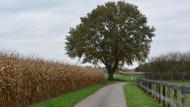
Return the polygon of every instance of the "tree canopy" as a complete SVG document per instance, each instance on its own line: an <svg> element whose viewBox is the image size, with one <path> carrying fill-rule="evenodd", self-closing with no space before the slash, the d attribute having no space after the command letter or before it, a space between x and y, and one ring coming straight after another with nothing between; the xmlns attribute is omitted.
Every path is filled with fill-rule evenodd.
<svg viewBox="0 0 190 107"><path fill-rule="evenodd" d="M99 6L86 16L81 18L81 23L74 28L71 28L69 34L66 38L66 50L68 55L72 58L77 57L81 59L83 63L94 63L92 64L103 63L107 70L109 75L108 79L113 80L113 73L117 70L119 63L127 64L131 64L135 61L144 61L148 55L150 48L150 44L151 44L155 29L147 25L147 20L146 16L139 11L137 6L121 1L117 2L108 2L104 5Z"/></svg>

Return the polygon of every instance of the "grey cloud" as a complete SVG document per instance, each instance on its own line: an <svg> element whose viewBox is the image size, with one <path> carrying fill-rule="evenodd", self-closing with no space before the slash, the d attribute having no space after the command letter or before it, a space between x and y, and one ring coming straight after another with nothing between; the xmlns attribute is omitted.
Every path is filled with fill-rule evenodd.
<svg viewBox="0 0 190 107"><path fill-rule="evenodd" d="M6 1L1 1L0 6L0 12L18 12L28 10L33 9L37 10L38 9L48 8L59 5L62 2L59 0L40 0L36 1L32 0L4 0Z"/></svg>
<svg viewBox="0 0 190 107"><path fill-rule="evenodd" d="M67 35L69 31L70 27L73 27L80 23L80 17L84 16L98 5L100 5L110 0L40 0L36 1L32 0L5 0L0 2L0 48L16 49L22 53L26 55L33 53L35 53L42 57L51 58L49 59L59 60L74 64L79 64L79 61L76 59L71 60L65 53L65 35ZM190 1L172 0L124 0L127 2L137 5L143 14L147 15L149 25L155 26L156 30L156 35L153 41L150 53L150 57L169 52L174 51L190 51L189 43L190 37L190 15L188 14L190 11ZM137 66L136 62L135 64L133 67ZM119 1L117 0L111 0L114 1Z"/></svg>

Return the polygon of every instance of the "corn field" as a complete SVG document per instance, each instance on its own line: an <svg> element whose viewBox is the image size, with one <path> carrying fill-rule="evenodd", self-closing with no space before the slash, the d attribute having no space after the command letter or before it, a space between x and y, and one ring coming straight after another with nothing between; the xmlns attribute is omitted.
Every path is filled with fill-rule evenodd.
<svg viewBox="0 0 190 107"><path fill-rule="evenodd" d="M26 58L14 53L0 52L0 107L24 107L32 103L37 102L60 95L62 95L65 93L85 87L86 87L93 84L101 82L104 80L104 74L99 69L95 69L88 67L88 68L59 63L57 62L42 60L43 59Z"/></svg>

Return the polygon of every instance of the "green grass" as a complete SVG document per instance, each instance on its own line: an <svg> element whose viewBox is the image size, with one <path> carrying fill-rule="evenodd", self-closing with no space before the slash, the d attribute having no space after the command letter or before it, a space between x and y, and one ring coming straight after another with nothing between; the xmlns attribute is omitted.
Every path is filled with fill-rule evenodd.
<svg viewBox="0 0 190 107"><path fill-rule="evenodd" d="M83 99L97 91L99 89L103 87L112 83L113 82L105 82L103 83L98 84L91 86L75 91L68 93L59 97L54 98L50 99L49 100L34 104L28 107L72 107Z"/></svg>
<svg viewBox="0 0 190 107"><path fill-rule="evenodd" d="M131 81L136 81L138 77L136 76L126 75L118 74L114 74L114 77L117 81L117 79L120 80L128 81L133 82Z"/></svg>
<svg viewBox="0 0 190 107"><path fill-rule="evenodd" d="M137 80L138 76L126 75L118 74L114 74L113 78L114 76L114 80L122 81L135 82ZM107 78L107 76L109 75L105 74L105 78Z"/></svg>
<svg viewBox="0 0 190 107"><path fill-rule="evenodd" d="M126 84L124 87L124 92L126 97L127 105L129 107L162 107L161 104L159 104L152 99L152 98L147 95L138 87L137 87L136 83L131 83L133 82Z"/></svg>

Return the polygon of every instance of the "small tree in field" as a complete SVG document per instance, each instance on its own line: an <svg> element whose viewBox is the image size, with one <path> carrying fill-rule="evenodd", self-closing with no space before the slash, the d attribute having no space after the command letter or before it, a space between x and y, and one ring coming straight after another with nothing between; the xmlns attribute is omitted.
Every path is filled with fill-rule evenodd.
<svg viewBox="0 0 190 107"><path fill-rule="evenodd" d="M81 23L74 28L71 28L70 32L66 39L66 50L68 55L72 58L78 57L82 59L83 63L94 63L92 64L103 63L107 69L108 75L108 80L113 80L113 74L118 68L119 63L122 63L131 65L135 61L144 61L148 55L150 47L150 43L152 42L152 38L154 34L155 29L147 25L147 18L138 10L137 6L127 3L120 1L116 3L114 2L109 2L104 5L99 6L90 13L88 13L86 17L81 17Z"/></svg>

